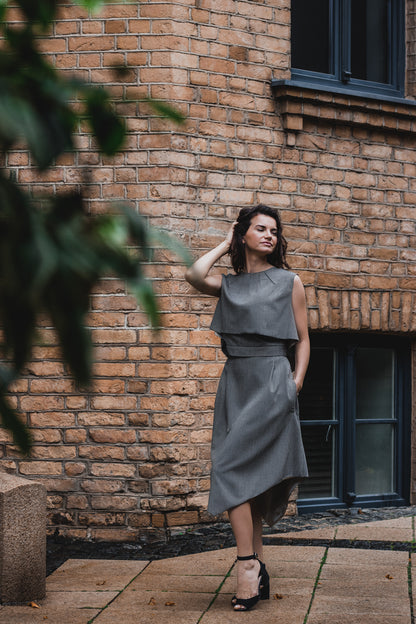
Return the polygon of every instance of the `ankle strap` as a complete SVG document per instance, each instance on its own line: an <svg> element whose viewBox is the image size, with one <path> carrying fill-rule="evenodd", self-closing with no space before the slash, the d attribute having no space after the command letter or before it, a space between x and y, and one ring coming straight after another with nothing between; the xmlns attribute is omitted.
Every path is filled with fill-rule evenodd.
<svg viewBox="0 0 416 624"><path fill-rule="evenodd" d="M240 561L244 561L256 559L258 558L257 553L253 553L252 555L244 556L237 556L237 560Z"/></svg>

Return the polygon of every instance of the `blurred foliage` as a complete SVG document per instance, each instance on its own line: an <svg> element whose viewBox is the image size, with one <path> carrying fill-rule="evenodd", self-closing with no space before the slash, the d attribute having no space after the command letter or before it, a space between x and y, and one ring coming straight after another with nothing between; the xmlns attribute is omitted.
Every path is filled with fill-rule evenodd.
<svg viewBox="0 0 416 624"><path fill-rule="evenodd" d="M0 173L0 324L3 332L2 351L9 364L0 366L0 413L2 425L12 433L14 441L23 453L29 453L31 446L30 434L21 417L13 410L8 401L8 389L21 373L31 356L32 346L36 341L36 324L40 314L46 314L51 320L57 332L65 361L79 384L87 385L91 378L91 340L84 324L92 289L100 278L108 274L124 279L155 327L158 319L156 300L150 283L143 275L143 262L148 261L154 245L168 247L188 263L189 256L180 244L165 233L150 229L140 215L125 206L119 206L117 215L88 216L81 191L39 198L35 202L4 168ZM110 95L104 88L61 75L40 53L37 44L37 36L48 29L55 18L58 0L14 0L13 6L18 5L25 17L18 27L7 23L8 0L0 0L0 36L3 40L0 52L0 150L3 157L12 149L23 146L30 151L32 160L41 172L52 166L63 152L74 149L74 134L83 122L95 137L99 150L106 155L112 155L122 148L126 133L125 123L115 112ZM183 121L182 115L167 103L149 101L155 112L175 122ZM100 0L79 0L87 9L97 9L106 2Z"/></svg>

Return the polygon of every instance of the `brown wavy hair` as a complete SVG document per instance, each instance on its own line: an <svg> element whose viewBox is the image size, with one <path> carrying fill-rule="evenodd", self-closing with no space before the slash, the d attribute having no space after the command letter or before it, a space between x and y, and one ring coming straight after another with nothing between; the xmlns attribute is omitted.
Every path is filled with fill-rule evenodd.
<svg viewBox="0 0 416 624"><path fill-rule="evenodd" d="M276 222L277 236L277 244L272 253L267 256L267 261L272 265L278 268L289 268L286 258L287 243L282 233L282 227L279 215L277 210L266 205L260 204L250 208L244 208L240 210L234 230L229 252L233 268L236 274L243 273L246 269L246 263L245 248L243 238L249 228L252 218L258 214L263 214L274 218Z"/></svg>

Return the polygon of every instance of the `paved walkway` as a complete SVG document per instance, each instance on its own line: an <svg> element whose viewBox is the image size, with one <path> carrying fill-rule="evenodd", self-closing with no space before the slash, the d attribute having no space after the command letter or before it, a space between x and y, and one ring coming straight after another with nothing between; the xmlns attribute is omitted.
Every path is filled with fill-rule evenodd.
<svg viewBox="0 0 416 624"><path fill-rule="evenodd" d="M264 558L271 577L271 600L261 602L250 612L243 614L232 612L230 600L235 588L234 548L154 561L137 561L70 559L47 578L47 598L36 606L0 606L0 624L201 624L224 624L241 622L253 624L413 624L413 610L416 606L416 553L412 554L414 539L414 518L410 516L390 520L281 534L273 537L316 540L316 545L272 545L266 547ZM339 548L336 540L362 540L375 542L372 549ZM406 542L407 550L377 549L377 542ZM328 540L326 546L319 540Z"/></svg>

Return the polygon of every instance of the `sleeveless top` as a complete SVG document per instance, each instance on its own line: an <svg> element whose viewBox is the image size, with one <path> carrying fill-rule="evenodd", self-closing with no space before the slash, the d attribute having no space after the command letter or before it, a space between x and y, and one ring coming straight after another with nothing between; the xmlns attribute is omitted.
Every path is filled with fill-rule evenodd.
<svg viewBox="0 0 416 624"><path fill-rule="evenodd" d="M272 267L267 270L255 273L243 273L236 275L231 274L223 275L220 295L210 327L222 338L228 334L253 334L274 339L286 340L292 343L298 341L298 335L292 305L292 294L294 278L296 274L284 269Z"/></svg>

